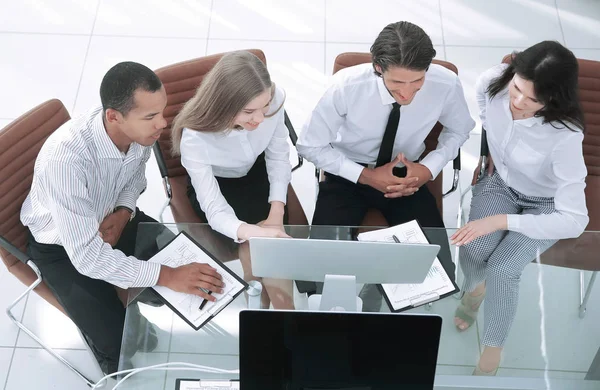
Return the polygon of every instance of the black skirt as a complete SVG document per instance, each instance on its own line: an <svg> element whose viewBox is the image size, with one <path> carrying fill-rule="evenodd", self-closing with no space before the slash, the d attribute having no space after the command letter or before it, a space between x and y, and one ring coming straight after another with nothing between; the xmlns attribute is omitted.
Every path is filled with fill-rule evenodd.
<svg viewBox="0 0 600 390"><path fill-rule="evenodd" d="M255 224L267 218L270 210L270 205L268 201L270 189L266 166L265 156L264 151L257 159L247 175L239 178L229 178L215 177L218 183L222 194L228 203L233 209L238 219L250 224ZM187 195L196 213L203 221L207 221L206 215L202 210L197 199L195 190L191 183L191 179L188 179ZM284 223L286 225L288 216L287 207L285 208Z"/></svg>

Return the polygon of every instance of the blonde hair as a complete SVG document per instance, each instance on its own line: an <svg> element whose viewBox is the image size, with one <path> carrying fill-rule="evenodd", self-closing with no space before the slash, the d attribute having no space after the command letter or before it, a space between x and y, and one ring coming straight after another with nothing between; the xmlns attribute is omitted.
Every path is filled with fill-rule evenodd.
<svg viewBox="0 0 600 390"><path fill-rule="evenodd" d="M172 156L180 155L180 146L183 128L204 132L218 132L242 128L234 125L234 119L244 108L250 102L266 90L271 89L272 100L275 92L275 86L272 82L265 64L255 55L246 51L236 51L223 56L206 75L194 95L183 107L174 120L171 128ZM283 102L276 110L264 117L272 117L282 108Z"/></svg>

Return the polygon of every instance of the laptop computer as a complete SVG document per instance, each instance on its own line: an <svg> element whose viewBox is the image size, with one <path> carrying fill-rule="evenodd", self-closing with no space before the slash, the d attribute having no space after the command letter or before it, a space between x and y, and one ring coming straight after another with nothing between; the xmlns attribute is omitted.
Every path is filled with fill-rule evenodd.
<svg viewBox="0 0 600 390"><path fill-rule="evenodd" d="M320 282L324 281L326 275L355 275L357 283L423 283L440 249L440 245L430 244L419 244L311 239L252 237L249 244L252 261L252 271L255 276Z"/></svg>
<svg viewBox="0 0 600 390"><path fill-rule="evenodd" d="M373 313L322 312L247 310L240 313L239 365L240 369L240 384L244 390L304 390L329 389L364 390L433 389L442 323L441 317L432 315Z"/></svg>

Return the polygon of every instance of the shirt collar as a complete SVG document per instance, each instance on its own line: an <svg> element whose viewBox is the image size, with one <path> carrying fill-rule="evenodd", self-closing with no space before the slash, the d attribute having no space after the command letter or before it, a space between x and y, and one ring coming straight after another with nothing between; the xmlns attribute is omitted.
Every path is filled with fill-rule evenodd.
<svg viewBox="0 0 600 390"><path fill-rule="evenodd" d="M92 128L93 136L97 152L98 158L115 159L123 160L124 157L122 153L116 146L108 135L103 122L104 112L101 108L94 110L93 115L95 115L92 121ZM130 145L125 157L141 158L143 154L143 147L135 142Z"/></svg>
<svg viewBox="0 0 600 390"><path fill-rule="evenodd" d="M515 122L523 126L528 127L532 127L536 125L542 125L544 118L542 117L534 117L536 116L525 119L516 120ZM508 90L505 91L501 97L504 110L507 116L513 121L511 110L510 112L510 102Z"/></svg>
<svg viewBox="0 0 600 390"><path fill-rule="evenodd" d="M535 116L530 118L519 120L518 121L519 124L528 127L532 127L536 125L541 125L543 122L544 118L542 117L535 117Z"/></svg>
<svg viewBox="0 0 600 390"><path fill-rule="evenodd" d="M392 95L390 93L384 84L383 79L383 78L378 76L374 74L374 78L375 76L377 78L376 82L377 82L378 91L383 105L387 105L395 103L396 101Z"/></svg>

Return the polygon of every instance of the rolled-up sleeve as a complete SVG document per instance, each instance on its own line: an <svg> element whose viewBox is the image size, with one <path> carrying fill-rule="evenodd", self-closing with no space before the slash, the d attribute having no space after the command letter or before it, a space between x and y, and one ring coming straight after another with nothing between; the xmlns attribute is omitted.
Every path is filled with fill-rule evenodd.
<svg viewBox="0 0 600 390"><path fill-rule="evenodd" d="M141 287L147 287L156 285L160 271L160 264L143 261L131 256L127 256L122 252L113 248L102 240L99 234L99 223L96 218L92 201L89 196L83 171L74 165L60 162L49 162L41 174L41 182L46 198L44 202L48 205L52 219L58 233L61 242L71 261L78 272L91 278L100 279L122 288Z"/></svg>

